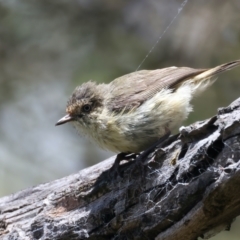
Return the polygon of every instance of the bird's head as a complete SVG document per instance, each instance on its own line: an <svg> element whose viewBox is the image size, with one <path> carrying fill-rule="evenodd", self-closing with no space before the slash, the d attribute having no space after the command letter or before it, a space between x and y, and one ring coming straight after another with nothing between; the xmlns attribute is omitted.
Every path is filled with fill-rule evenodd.
<svg viewBox="0 0 240 240"><path fill-rule="evenodd" d="M91 122L98 112L101 110L103 102L102 94L100 92L98 88L100 86L95 83L90 81L90 82L85 83L75 89L67 104L66 111L67 114L56 123L56 125L60 125L69 122L77 122L82 125L86 127L86 124L91 124Z"/></svg>

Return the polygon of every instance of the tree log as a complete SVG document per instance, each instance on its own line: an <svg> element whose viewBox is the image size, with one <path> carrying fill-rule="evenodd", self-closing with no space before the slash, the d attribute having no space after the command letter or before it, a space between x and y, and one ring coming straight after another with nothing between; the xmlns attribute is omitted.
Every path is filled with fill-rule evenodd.
<svg viewBox="0 0 240 240"><path fill-rule="evenodd" d="M0 199L0 239L120 239L146 239L173 240L195 240L199 237L206 238L222 230L229 228L233 219L240 215L240 129L240 97L228 107L220 109L217 115L208 120L197 122L189 126L180 128L180 137L163 148L157 147L154 152L145 159L142 168L135 161L123 162L120 167L122 176L111 177L110 168L114 162L114 157L67 177L31 188Z"/></svg>

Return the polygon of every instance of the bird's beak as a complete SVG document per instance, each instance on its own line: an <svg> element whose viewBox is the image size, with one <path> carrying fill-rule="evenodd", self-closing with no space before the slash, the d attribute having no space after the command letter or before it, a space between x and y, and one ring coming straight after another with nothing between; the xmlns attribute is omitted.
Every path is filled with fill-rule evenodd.
<svg viewBox="0 0 240 240"><path fill-rule="evenodd" d="M63 124L68 122L73 121L73 117L71 117L68 113L67 115L60 119L55 125L56 126Z"/></svg>

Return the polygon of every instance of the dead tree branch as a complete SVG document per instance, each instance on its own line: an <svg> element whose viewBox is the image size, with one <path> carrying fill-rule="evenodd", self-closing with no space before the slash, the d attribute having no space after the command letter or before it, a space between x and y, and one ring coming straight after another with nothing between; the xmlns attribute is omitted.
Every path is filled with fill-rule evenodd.
<svg viewBox="0 0 240 240"><path fill-rule="evenodd" d="M229 227L233 219L240 214L240 112L240 98L227 107L219 110L217 115L210 119L196 123L188 127L181 128L181 137L163 149L157 149L145 161L143 171L134 161L123 163L120 168L124 177L111 178L108 169L113 165L113 158L104 161L96 165L64 178L34 187L0 199L0 239L128 239L190 240L194 240L198 237L207 238L210 233L214 234Z"/></svg>

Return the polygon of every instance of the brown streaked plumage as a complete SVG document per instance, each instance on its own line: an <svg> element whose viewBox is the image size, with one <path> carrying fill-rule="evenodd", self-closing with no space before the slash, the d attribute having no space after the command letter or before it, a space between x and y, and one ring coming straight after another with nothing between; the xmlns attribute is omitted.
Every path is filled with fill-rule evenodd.
<svg viewBox="0 0 240 240"><path fill-rule="evenodd" d="M97 84L93 82L87 82L76 88L68 102L66 111L67 115L58 121L56 125L59 125L71 121L78 130L88 136L102 147L115 152L139 152L150 146L168 131L180 125L187 116L191 110L190 102L193 96L203 90L214 82L214 76L220 73L240 65L240 60L236 60L210 69L196 69L185 67L172 67L155 70L143 70L131 73L118 78L108 84Z"/></svg>
<svg viewBox="0 0 240 240"><path fill-rule="evenodd" d="M167 88L172 89L176 83L182 80L196 75L205 71L201 69L194 69L183 67L179 68L173 67L168 68L153 70L143 70L136 72L131 73L118 78L109 84L109 88L112 88L111 94L112 96L110 99L108 106L110 110L120 112L124 109L130 110L134 107L138 107L144 102L162 89Z"/></svg>

